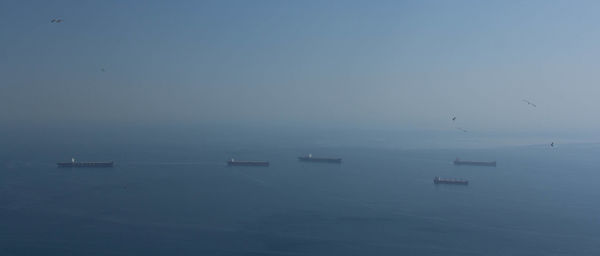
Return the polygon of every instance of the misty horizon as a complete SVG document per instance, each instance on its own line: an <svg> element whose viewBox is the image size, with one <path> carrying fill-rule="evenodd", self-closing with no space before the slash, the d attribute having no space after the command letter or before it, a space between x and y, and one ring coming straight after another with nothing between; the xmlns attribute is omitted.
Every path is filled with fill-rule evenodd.
<svg viewBox="0 0 600 256"><path fill-rule="evenodd" d="M260 256L445 255L600 255L599 189L600 121L594 114L600 107L600 50L600 1L350 0L195 0L41 1L1 0L0 5L0 237L0 255L142 255L147 256L182 255Z"/></svg>
<svg viewBox="0 0 600 256"><path fill-rule="evenodd" d="M484 3L474 2L451 3L442 1L410 2L383 1L378 4L356 1L284 3L275 1L236 1L160 3L151 1L141 5L130 2L75 3L39 2L33 10L28 3L5 1L0 6L0 12L8 22L1 24L0 76L4 79L0 88L0 125L51 125L56 122L189 124L224 123L256 125L266 123L318 126L352 126L391 129L420 130L450 130L459 127L475 131L532 132L592 132L600 129L600 121L589 114L600 106L595 97L599 93L595 44L600 35L592 24L598 24L599 3L573 4L541 1ZM50 23L55 18L64 19L62 23ZM523 100L535 103L537 108L526 104ZM455 124L449 121L454 116L458 117Z"/></svg>

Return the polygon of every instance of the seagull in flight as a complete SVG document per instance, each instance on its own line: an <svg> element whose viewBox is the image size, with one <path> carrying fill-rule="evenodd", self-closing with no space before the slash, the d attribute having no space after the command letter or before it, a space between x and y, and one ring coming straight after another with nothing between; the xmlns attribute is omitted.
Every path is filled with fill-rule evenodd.
<svg viewBox="0 0 600 256"><path fill-rule="evenodd" d="M452 121L455 121L456 119L456 117L454 117L453 116Z"/></svg>
<svg viewBox="0 0 600 256"><path fill-rule="evenodd" d="M529 105L534 106L532 107L537 107L535 104L527 100L523 99L523 101L527 103Z"/></svg>
<svg viewBox="0 0 600 256"><path fill-rule="evenodd" d="M52 18L51 23L60 23L64 21L61 19L53 19Z"/></svg>

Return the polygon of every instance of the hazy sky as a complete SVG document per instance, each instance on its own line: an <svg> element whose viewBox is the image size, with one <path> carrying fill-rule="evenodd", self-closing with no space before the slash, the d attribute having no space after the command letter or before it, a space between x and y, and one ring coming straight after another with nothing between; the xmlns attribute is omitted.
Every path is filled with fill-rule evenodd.
<svg viewBox="0 0 600 256"><path fill-rule="evenodd" d="M600 1L228 1L22 1L2 0L0 6L0 124L47 123L70 121L129 123L292 123L313 125L339 125L420 129L454 129L449 117L458 116L456 126L472 129L508 131L531 131L598 130L600 126L597 112L600 108ZM521 100L527 99L537 104L535 109ZM49 23L54 18L64 19L63 23Z"/></svg>

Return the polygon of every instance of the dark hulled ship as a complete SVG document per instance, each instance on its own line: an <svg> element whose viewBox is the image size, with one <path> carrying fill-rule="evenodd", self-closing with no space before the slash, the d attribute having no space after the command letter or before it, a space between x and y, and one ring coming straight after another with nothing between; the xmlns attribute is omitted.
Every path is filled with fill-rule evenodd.
<svg viewBox="0 0 600 256"><path fill-rule="evenodd" d="M317 157L313 157L312 154L310 154L306 156L302 156L298 157L298 161L309 162L330 163L341 163L343 159L339 158L331 158Z"/></svg>
<svg viewBox="0 0 600 256"><path fill-rule="evenodd" d="M269 166L269 162L265 161L238 161L232 158L228 162L227 160L227 165L230 166L261 166L265 167Z"/></svg>
<svg viewBox="0 0 600 256"><path fill-rule="evenodd" d="M437 176L433 179L434 184L448 184L463 185L467 185L469 184L468 180L457 179L453 179L441 178Z"/></svg>
<svg viewBox="0 0 600 256"><path fill-rule="evenodd" d="M80 167L101 168L109 168L114 166L114 162L79 162L72 158L71 162L61 162L57 163L58 168L59 167L75 167L79 168Z"/></svg>
<svg viewBox="0 0 600 256"><path fill-rule="evenodd" d="M481 166L491 166L495 167L496 165L496 161L487 162L477 161L465 161L458 159L460 158L455 158L457 159L453 162L455 166L456 165L462 165Z"/></svg>

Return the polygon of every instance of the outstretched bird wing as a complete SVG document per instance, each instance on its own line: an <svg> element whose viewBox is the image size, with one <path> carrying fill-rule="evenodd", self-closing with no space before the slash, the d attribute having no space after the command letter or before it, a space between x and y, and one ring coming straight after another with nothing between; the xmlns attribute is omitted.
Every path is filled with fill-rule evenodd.
<svg viewBox="0 0 600 256"><path fill-rule="evenodd" d="M533 107L537 107L535 104L527 100L523 99L522 101L526 102L527 104L533 106Z"/></svg>

